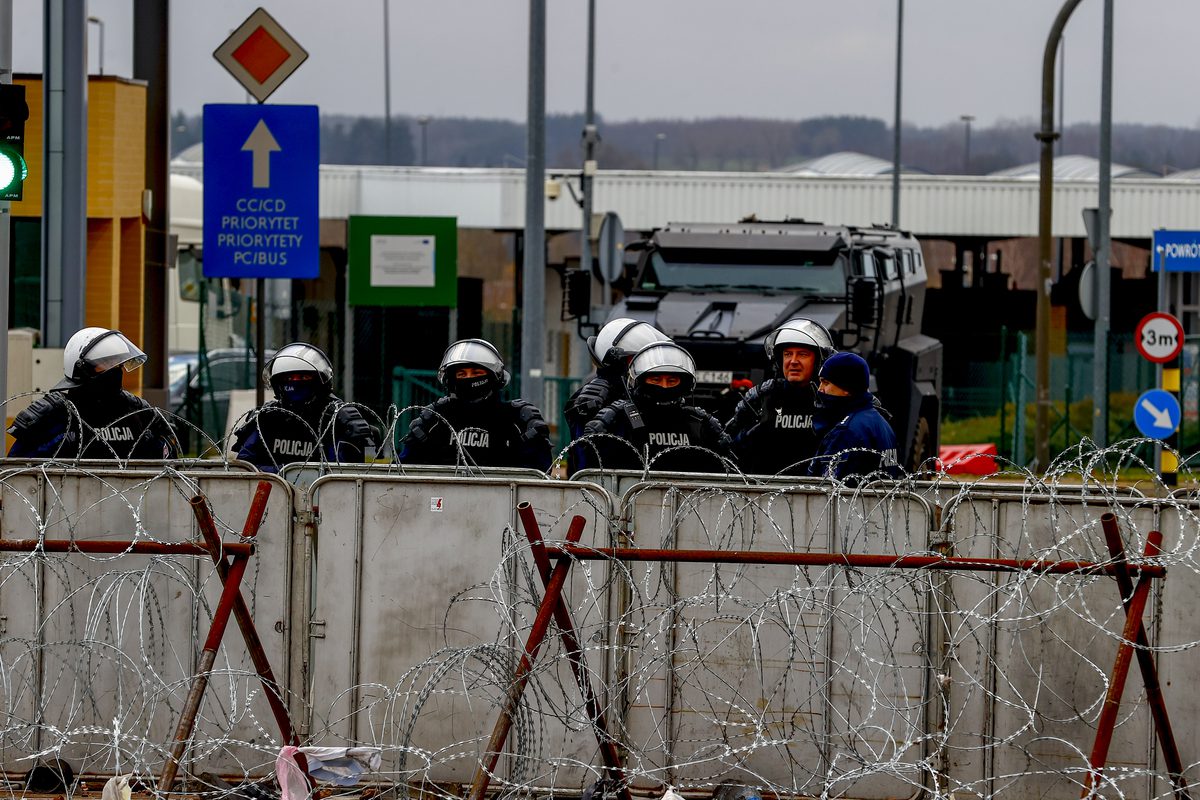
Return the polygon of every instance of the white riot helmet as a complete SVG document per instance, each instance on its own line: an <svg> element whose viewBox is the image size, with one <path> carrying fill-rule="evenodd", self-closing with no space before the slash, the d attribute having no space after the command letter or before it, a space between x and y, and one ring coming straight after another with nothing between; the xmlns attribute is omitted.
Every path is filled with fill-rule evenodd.
<svg viewBox="0 0 1200 800"><path fill-rule="evenodd" d="M696 367L692 356L682 347L671 341L656 341L645 346L636 353L631 361L626 379L626 384L631 397L643 398L658 404L678 403L693 390L696 382ZM653 375L670 375L681 379L677 387L667 388L646 383L645 379Z"/></svg>
<svg viewBox="0 0 1200 800"><path fill-rule="evenodd" d="M818 373L825 360L835 352L831 335L825 327L807 318L791 318L766 336L764 343L764 348L768 359L774 366L777 372L781 373L783 350L790 346L801 346L811 348L817 357L814 367L814 374Z"/></svg>
<svg viewBox="0 0 1200 800"><path fill-rule="evenodd" d="M52 390L61 390L79 387L94 378L118 366L123 367L125 371L134 371L148 360L146 354L119 331L100 327L88 327L77 332L70 338L64 350L64 378L55 385Z"/></svg>
<svg viewBox="0 0 1200 800"><path fill-rule="evenodd" d="M270 384L277 399L288 404L302 405L317 399L326 399L332 391L333 369L329 359L319 348L305 342L295 342L281 347L264 365L263 379Z"/></svg>
<svg viewBox="0 0 1200 800"><path fill-rule="evenodd" d="M629 358L651 342L670 341L668 337L649 323L628 318L617 318L606 323L597 334L588 338L587 344L595 361L602 367L618 366L623 360Z"/></svg>
<svg viewBox="0 0 1200 800"><path fill-rule="evenodd" d="M500 391L509 381L509 376L500 353L494 345L482 339L465 339L453 343L446 350L438 370L438 382L450 393L463 400L478 400ZM459 380L455 372L462 367L475 367L485 370L486 376Z"/></svg>

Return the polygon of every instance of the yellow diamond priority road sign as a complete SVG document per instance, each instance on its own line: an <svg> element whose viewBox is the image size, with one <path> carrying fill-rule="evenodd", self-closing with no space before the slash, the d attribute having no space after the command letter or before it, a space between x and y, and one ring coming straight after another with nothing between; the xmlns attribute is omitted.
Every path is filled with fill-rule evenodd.
<svg viewBox="0 0 1200 800"><path fill-rule="evenodd" d="M225 41L214 53L214 57L240 82L245 89L261 103L265 101L307 58L308 54L261 6L249 16Z"/></svg>

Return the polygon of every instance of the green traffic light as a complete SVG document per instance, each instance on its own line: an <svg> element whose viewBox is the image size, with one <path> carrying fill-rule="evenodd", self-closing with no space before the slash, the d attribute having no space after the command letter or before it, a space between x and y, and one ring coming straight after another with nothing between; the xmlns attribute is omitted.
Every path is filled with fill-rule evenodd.
<svg viewBox="0 0 1200 800"><path fill-rule="evenodd" d="M0 144L0 195L8 194L19 190L28 173L28 167L22 155L10 146Z"/></svg>

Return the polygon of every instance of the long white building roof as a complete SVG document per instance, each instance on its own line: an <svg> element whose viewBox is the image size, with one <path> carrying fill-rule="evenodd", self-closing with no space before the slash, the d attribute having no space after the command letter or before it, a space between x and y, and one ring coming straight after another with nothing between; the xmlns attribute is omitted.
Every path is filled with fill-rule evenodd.
<svg viewBox="0 0 1200 800"><path fill-rule="evenodd" d="M646 230L674 221L730 222L755 213L761 220L794 217L840 224L886 223L891 217L891 176L819 176L764 172L600 171L595 178L594 211L617 211L626 228ZM454 216L462 228L519 229L524 225L524 170L514 169L478 169L325 165L320 168L320 213L323 218L343 219L353 215ZM1008 176L953 176L905 174L901 183L901 226L920 236L1028 237L1037 235L1038 180ZM1122 238L1149 238L1155 228L1200 229L1200 182L1184 179L1127 177L1112 184L1112 236ZM1096 181L1087 179L1057 180L1054 191L1053 235L1079 237L1086 235L1080 210L1098 205ZM551 230L579 229L581 212L564 185L555 200L546 200L546 227ZM202 179L200 164L175 162L171 167L174 174ZM578 173L557 174L560 180L577 183Z"/></svg>

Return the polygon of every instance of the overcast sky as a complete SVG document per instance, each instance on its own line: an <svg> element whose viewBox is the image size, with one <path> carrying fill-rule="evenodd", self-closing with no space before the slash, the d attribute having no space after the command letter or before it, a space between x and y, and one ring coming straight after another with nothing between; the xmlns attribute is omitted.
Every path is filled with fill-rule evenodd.
<svg viewBox="0 0 1200 800"><path fill-rule="evenodd" d="M892 119L896 18L896 0L597 0L596 108L609 120L743 116L794 119L841 113ZM271 103L316 103L324 113L383 115L384 0L175 0L171 4L171 107L195 114L208 102L244 102L247 96L211 55L231 30L261 3L310 53L308 61L272 96ZM904 24L903 118L906 122L937 126L971 113L985 126L1000 120L1034 120L1039 116L1041 52L1059 0L906 0ZM527 72L528 4L522 0L390 0L392 114L524 119ZM1192 32L1200 29L1200 3L1195 0L1116 0L1114 120L1192 126L1200 124L1195 76L1200 72L1200 52L1192 44ZM547 108L551 112L583 111L585 86L586 0L548 0ZM1102 0L1084 0L1066 28L1066 121L1098 120ZM132 0L90 0L89 13L105 21L105 73L131 74ZM14 67L19 72L41 72L40 0L14 0ZM98 68L98 29L91 25L89 65Z"/></svg>

